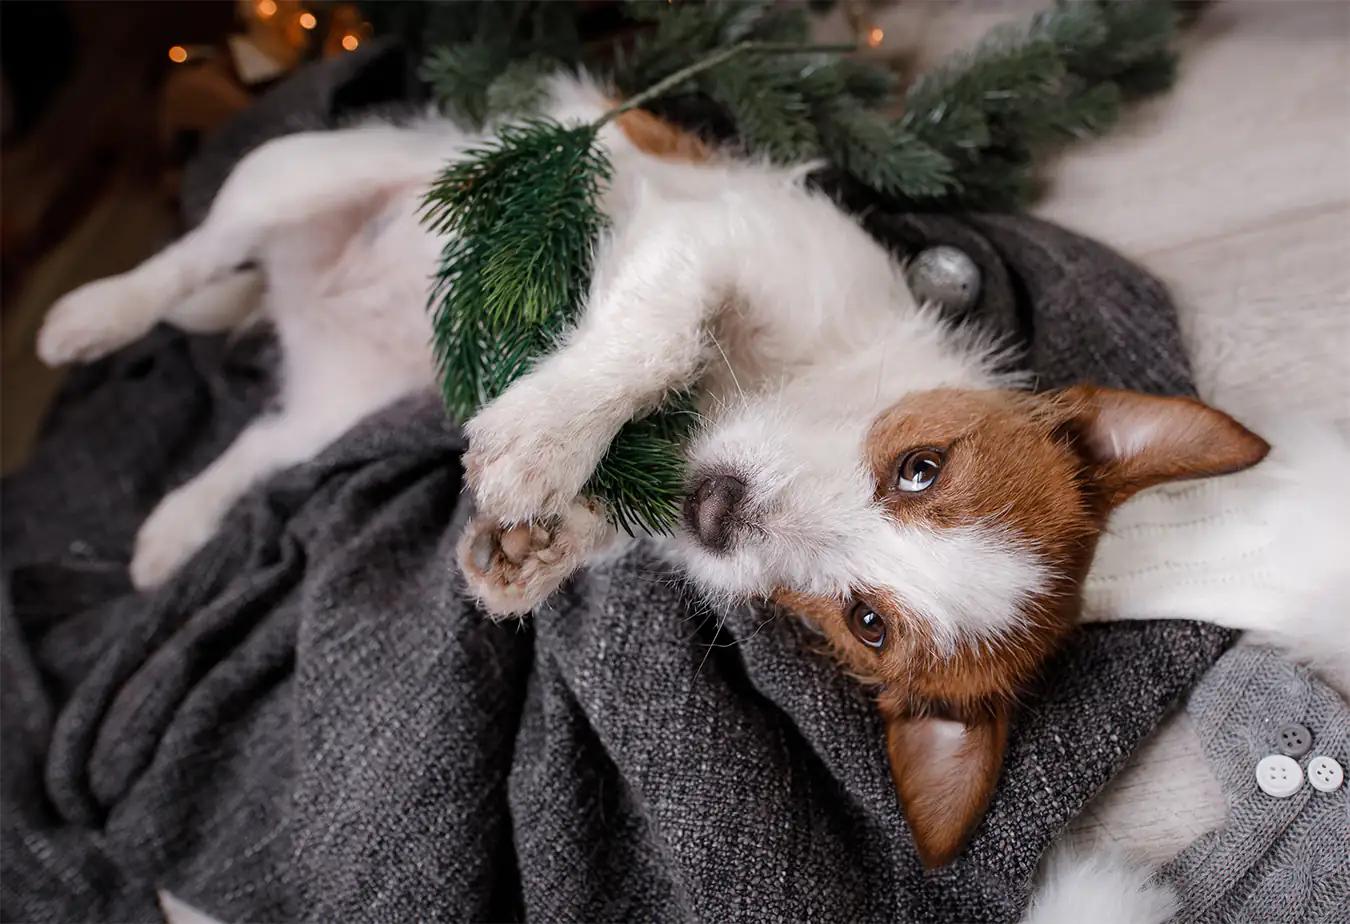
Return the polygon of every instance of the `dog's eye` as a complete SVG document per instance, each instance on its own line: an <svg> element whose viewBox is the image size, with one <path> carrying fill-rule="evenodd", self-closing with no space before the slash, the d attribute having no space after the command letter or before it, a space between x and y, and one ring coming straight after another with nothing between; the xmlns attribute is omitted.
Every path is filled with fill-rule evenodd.
<svg viewBox="0 0 1350 924"><path fill-rule="evenodd" d="M886 644L886 625L882 617L864 603L858 602L850 609L847 619L849 629L859 641L871 648L880 649Z"/></svg>
<svg viewBox="0 0 1350 924"><path fill-rule="evenodd" d="M936 482L943 463L943 454L936 449L926 448L911 451L901 459L898 469L896 486L898 490L906 492L920 492L926 490Z"/></svg>

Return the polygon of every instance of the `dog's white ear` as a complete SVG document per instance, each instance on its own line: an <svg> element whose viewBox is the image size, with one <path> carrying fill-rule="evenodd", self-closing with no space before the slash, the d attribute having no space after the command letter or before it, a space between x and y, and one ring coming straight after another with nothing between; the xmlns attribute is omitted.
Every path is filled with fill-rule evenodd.
<svg viewBox="0 0 1350 924"><path fill-rule="evenodd" d="M982 818L1000 774L1007 737L1009 705L1002 702L989 711L964 720L901 714L888 714L882 705L887 731L887 747L893 780L920 858L926 868L940 867L954 859Z"/></svg>
<svg viewBox="0 0 1350 924"><path fill-rule="evenodd" d="M1088 473L1109 506L1115 506L1140 490L1168 481L1227 474L1250 467L1263 459L1269 450L1268 444L1228 415L1191 398L1153 396L1135 392L1091 386L1075 386L1059 392L1054 398L1064 415L1059 422L1060 431L1070 437L1090 468Z"/></svg>

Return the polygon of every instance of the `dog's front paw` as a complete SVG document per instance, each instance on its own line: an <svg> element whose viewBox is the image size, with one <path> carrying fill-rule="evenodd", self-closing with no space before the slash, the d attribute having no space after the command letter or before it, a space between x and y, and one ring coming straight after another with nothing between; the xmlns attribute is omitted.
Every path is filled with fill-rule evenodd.
<svg viewBox="0 0 1350 924"><path fill-rule="evenodd" d="M562 517L543 523L504 526L494 519L478 516L468 524L458 544L457 557L469 589L489 614L498 618L527 614L543 602L611 536L612 532L603 515L593 503L578 501L570 506Z"/></svg>
<svg viewBox="0 0 1350 924"><path fill-rule="evenodd" d="M506 523L526 523L563 515L590 477L604 453L612 435L598 415L581 408L567 407L557 394L545 391L524 379L486 407L466 425L470 448L464 456L466 479L483 514Z"/></svg>
<svg viewBox="0 0 1350 924"><path fill-rule="evenodd" d="M138 287L123 277L113 277L85 285L61 298L48 312L37 338L36 351L40 359L49 366L93 361L143 336L153 325L153 312L149 311L149 302Z"/></svg>
<svg viewBox="0 0 1350 924"><path fill-rule="evenodd" d="M212 509L215 505L201 503L185 490L181 489L166 496L144 522L137 534L130 569L131 582L137 589L145 590L162 584L189 558L211 538L219 524L220 515Z"/></svg>

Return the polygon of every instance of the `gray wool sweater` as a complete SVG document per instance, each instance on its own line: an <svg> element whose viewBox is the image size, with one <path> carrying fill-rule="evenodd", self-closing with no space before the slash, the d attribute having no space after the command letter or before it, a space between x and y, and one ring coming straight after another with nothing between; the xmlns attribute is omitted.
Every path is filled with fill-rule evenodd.
<svg viewBox="0 0 1350 924"><path fill-rule="evenodd" d="M1190 695L1186 708L1230 809L1224 826L1198 839L1159 871L1158 879L1172 884L1183 907L1173 920L1179 924L1229 924L1233 922L1350 922L1350 786L1343 784L1332 792L1320 792L1305 779L1295 794L1281 799L1260 790L1253 768L1265 756L1278 753L1279 729L1295 723L1311 731L1311 748L1297 759L1306 776L1309 763L1320 754L1336 760L1342 768L1350 767L1350 709L1336 693L1305 670L1267 649L1239 646L1225 655Z"/></svg>

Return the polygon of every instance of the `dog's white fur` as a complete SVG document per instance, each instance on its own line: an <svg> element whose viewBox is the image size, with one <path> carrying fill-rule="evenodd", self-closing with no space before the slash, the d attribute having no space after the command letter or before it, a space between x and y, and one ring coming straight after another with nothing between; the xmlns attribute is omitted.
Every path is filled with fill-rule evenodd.
<svg viewBox="0 0 1350 924"><path fill-rule="evenodd" d="M897 524L880 509L862 451L866 431L879 413L917 389L1009 387L996 343L952 330L912 300L895 260L831 202L803 188L799 173L730 158L692 164L647 155L611 123L600 133L615 168L601 205L613 224L597 251L592 286L578 323L560 346L469 421L466 465L481 515L464 534L465 549L502 523L548 523L545 537L506 581L468 569L471 588L496 612L528 612L574 570L622 541L600 513L577 496L621 425L698 378L705 424L688 451L693 473L733 472L748 484L743 506L751 526L725 554L715 554L681 534L667 548L710 599L762 595L777 586L841 598L858 586L898 587L941 645L1015 629L1024 601L1045 587L1048 573L1026 541L998 523L978 522L947 529ZM446 160L482 140L443 119L430 118L406 128L375 124L335 132L292 135L264 144L237 165L201 226L127 274L84 286L57 302L38 337L38 354L51 364L92 359L139 337L160 320L194 331L229 329L257 312L271 319L283 346L279 409L258 419L205 472L165 497L139 532L130 572L138 587L157 585L211 536L228 506L261 476L310 457L362 417L435 381L424 300L443 243L416 219L420 196ZM607 95L583 78L555 78L550 114L563 121L593 120L609 106ZM1154 422L1142 418L1135 430L1111 435L1124 448L1146 441Z"/></svg>
<svg viewBox="0 0 1350 924"><path fill-rule="evenodd" d="M1070 845L1058 844L1049 851L1038 874L1037 888L1022 924L1163 924L1180 909L1176 897L1169 885L1152 881L1149 865L1137 863L1121 853L1107 849L1080 851Z"/></svg>
<svg viewBox="0 0 1350 924"><path fill-rule="evenodd" d="M692 542L676 540L673 551L709 596L746 596L783 583L841 596L860 583L902 585L941 641L1006 629L1045 580L1042 566L1018 538L997 525L973 523L951 531L898 526L882 515L863 465L863 437L876 414L916 387L990 387L1012 383L994 372L998 350L969 334L954 334L914 303L892 258L825 198L804 189L798 173L730 159L692 165L649 156L612 125L601 134L616 170L602 202L613 228L598 248L591 290L579 322L558 349L469 421L466 466L483 517L464 536L471 543L489 522L551 522L549 542L505 582L469 579L491 610L522 613L540 603L571 571L618 540L591 511L577 506L579 492L622 424L699 377L706 425L690 456L694 472L734 469L748 483L756 527L726 559L709 555ZM340 132L291 136L265 145L239 163L201 226L139 268L77 290L55 306L39 337L39 354L50 363L89 359L135 339L161 319L197 331L231 326L241 319L220 297L187 297L205 287L246 286L236 268L252 262L266 282L262 311L276 326L283 353L281 407L256 422L201 475L165 498L138 535L131 571L137 586L157 585L211 535L228 506L260 476L311 456L363 416L433 381L424 293L443 243L416 221L417 199L446 160L478 140L442 119L408 128L373 125ZM551 114L564 121L595 118L609 106L604 93L584 80L555 79Z"/></svg>
<svg viewBox="0 0 1350 924"><path fill-rule="evenodd" d="M992 523L942 530L897 524L881 513L861 452L865 432L878 413L915 388L986 388L1016 383L996 373L995 345L951 332L913 301L891 257L828 201L803 189L797 174L737 161L679 164L647 156L611 125L601 133L616 170L603 204L613 227L597 251L592 288L579 323L559 348L466 425L472 448L466 459L482 514L462 539L466 549L503 522L551 522L547 536L509 582L472 586L497 611L524 612L543 600L571 571L621 542L601 513L576 498L618 428L675 388L701 379L705 425L688 452L694 472L734 471L746 481L755 534L724 555L712 555L688 537L671 540L670 552L714 599L759 594L779 585L841 596L857 585L900 586L940 643L1006 632L1019 617L1019 603L1045 586L1045 569L1019 537ZM139 587L159 584L208 538L231 503L260 477L310 457L367 414L434 382L425 305L427 284L442 246L415 218L420 196L445 161L481 139L434 118L405 129L378 125L273 140L240 161L201 227L131 272L81 288L55 305L38 339L39 354L49 364L94 359L141 336L160 320L194 331L228 330L258 310L275 324L284 355L279 409L253 423L232 447L194 480L163 498L138 535L131 571ZM1038 899L1034 920L1059 921L1050 910L1063 905L1081 920L1087 895L1134 895L1139 880L1092 862L1076 869L1063 861L1050 872L1059 885ZM551 114L562 120L593 119L608 107L606 96L584 81L555 81ZM1148 420L1118 436L1123 447L1147 437ZM1153 920L1164 903L1141 897L1141 919Z"/></svg>

